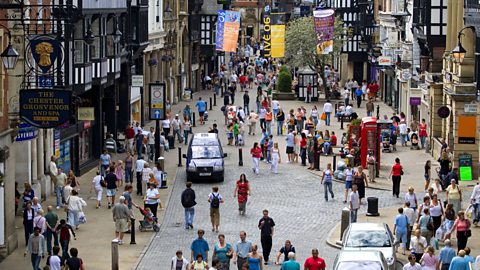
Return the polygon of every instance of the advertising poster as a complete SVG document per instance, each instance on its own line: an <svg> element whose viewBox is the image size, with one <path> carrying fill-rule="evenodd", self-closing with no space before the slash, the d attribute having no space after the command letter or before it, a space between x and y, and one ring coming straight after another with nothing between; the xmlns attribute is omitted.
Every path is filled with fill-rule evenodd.
<svg viewBox="0 0 480 270"><path fill-rule="evenodd" d="M285 51L285 24L286 24L285 20L286 18L285 13L270 13L271 23L271 57L280 58L284 57Z"/></svg>
<svg viewBox="0 0 480 270"><path fill-rule="evenodd" d="M224 31L225 13L227 13L223 10L218 10L217 26L216 37L216 50L220 50L221 51L223 50L224 38Z"/></svg>
<svg viewBox="0 0 480 270"><path fill-rule="evenodd" d="M226 11L225 16L223 39L223 51L228 52L236 52L237 45L240 26L240 12L232 11Z"/></svg>
<svg viewBox="0 0 480 270"><path fill-rule="evenodd" d="M335 13L333 9L324 9L320 10L314 10L314 24L315 30L317 37L317 49L316 47L317 54L328 54L333 51L333 43L334 27Z"/></svg>
<svg viewBox="0 0 480 270"><path fill-rule="evenodd" d="M270 13L266 12L263 16L263 26L262 33L263 45L262 56L265 57L270 57L271 55L271 20Z"/></svg>

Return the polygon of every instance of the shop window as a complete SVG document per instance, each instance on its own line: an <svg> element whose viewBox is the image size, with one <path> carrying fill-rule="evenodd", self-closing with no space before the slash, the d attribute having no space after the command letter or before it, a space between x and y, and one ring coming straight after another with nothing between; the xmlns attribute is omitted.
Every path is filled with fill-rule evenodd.
<svg viewBox="0 0 480 270"><path fill-rule="evenodd" d="M92 156L92 142L93 138L92 134L91 129L86 129L82 131L81 131L79 135L79 158L80 164L84 163L90 160Z"/></svg>
<svg viewBox="0 0 480 270"><path fill-rule="evenodd" d="M71 140L66 140L62 142L61 142L59 146L60 153L57 162L57 166L62 169L63 172L68 173L68 171L72 169L71 158Z"/></svg>

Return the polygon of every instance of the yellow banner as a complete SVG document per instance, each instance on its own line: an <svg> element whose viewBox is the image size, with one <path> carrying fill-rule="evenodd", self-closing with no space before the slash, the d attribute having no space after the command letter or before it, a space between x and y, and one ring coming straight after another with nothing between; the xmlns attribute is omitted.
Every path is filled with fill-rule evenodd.
<svg viewBox="0 0 480 270"><path fill-rule="evenodd" d="M285 27L284 23L279 25L272 25L271 28L271 57L276 58L283 58L285 53Z"/></svg>

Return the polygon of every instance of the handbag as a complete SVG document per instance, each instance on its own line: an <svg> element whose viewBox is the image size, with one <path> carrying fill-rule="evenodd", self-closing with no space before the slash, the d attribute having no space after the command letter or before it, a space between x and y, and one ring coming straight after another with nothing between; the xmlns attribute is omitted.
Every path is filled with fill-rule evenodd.
<svg viewBox="0 0 480 270"><path fill-rule="evenodd" d="M83 224L87 222L86 216L85 215L83 211L79 212L78 216L78 220L80 224Z"/></svg>
<svg viewBox="0 0 480 270"><path fill-rule="evenodd" d="M327 118L327 117L326 113L322 113L321 118L321 120L326 120Z"/></svg>
<svg viewBox="0 0 480 270"><path fill-rule="evenodd" d="M472 236L471 229L467 229L465 233L465 236L468 238Z"/></svg>
<svg viewBox="0 0 480 270"><path fill-rule="evenodd" d="M428 222L427 227L428 230L433 232L435 229L434 230L434 226L431 216Z"/></svg>

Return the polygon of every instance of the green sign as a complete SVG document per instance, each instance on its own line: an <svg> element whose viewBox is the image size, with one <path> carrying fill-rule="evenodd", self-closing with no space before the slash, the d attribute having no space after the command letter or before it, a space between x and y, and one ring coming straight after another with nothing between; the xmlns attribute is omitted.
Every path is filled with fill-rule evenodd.
<svg viewBox="0 0 480 270"><path fill-rule="evenodd" d="M473 180L472 173L472 167L459 167L460 176L460 180L463 181L469 181Z"/></svg>
<svg viewBox="0 0 480 270"><path fill-rule="evenodd" d="M473 180L472 173L472 155L470 154L465 153L459 155L459 162L460 180L463 181L469 181Z"/></svg>

